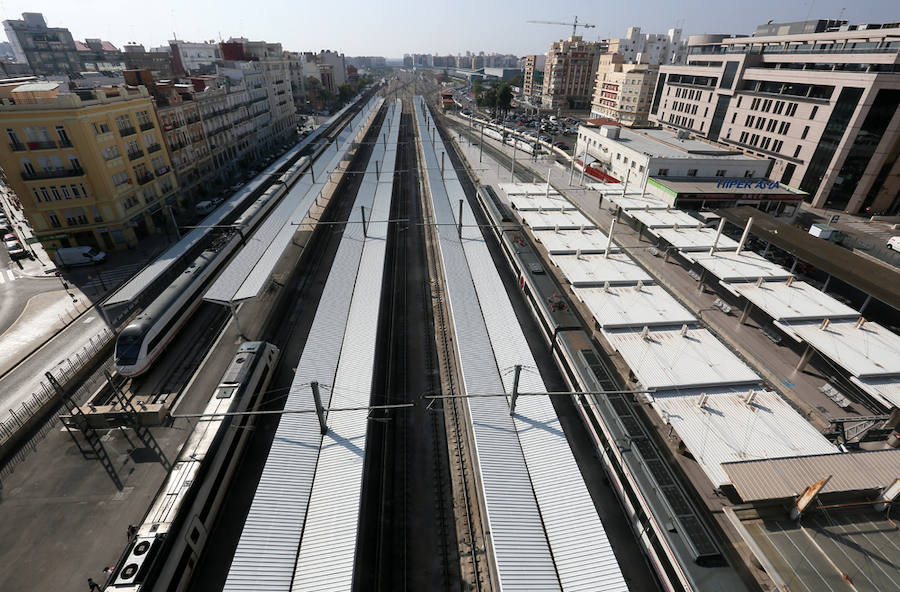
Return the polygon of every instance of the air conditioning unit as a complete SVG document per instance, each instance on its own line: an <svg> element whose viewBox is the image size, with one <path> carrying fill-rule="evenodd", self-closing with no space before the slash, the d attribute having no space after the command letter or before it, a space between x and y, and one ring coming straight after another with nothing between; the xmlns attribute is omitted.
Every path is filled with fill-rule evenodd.
<svg viewBox="0 0 900 592"><path fill-rule="evenodd" d="M117 574L114 582L114 586L137 584L141 582L145 572L142 568L155 553L154 545L156 544L157 539L155 535L142 535L137 537L127 557L122 564L121 568Z"/></svg>

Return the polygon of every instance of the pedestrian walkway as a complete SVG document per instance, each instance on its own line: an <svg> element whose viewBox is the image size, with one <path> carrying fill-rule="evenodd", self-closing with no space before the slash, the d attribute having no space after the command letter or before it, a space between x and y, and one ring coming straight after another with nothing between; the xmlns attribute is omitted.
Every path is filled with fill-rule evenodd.
<svg viewBox="0 0 900 592"><path fill-rule="evenodd" d="M2 284L10 282L15 281L18 277L12 270L8 269L0 271L0 284Z"/></svg>
<svg viewBox="0 0 900 592"><path fill-rule="evenodd" d="M38 265L52 267L53 264L40 242L34 241L34 232L29 222L25 217L17 198L10 187L0 184L0 210L7 216L11 223L14 231L23 247L30 252ZM23 267L27 267L27 263L23 261Z"/></svg>

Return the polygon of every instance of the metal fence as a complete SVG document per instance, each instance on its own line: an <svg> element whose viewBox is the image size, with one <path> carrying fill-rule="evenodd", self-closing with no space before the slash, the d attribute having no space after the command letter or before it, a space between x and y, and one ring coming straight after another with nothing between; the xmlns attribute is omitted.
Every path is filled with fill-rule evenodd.
<svg viewBox="0 0 900 592"><path fill-rule="evenodd" d="M50 371L60 385L66 385L86 366L96 361L96 357L115 337L115 332L105 327L101 332L91 338L85 346L69 356L55 368ZM56 396L55 389L45 380L40 383L39 389L17 409L9 409L9 418L0 421L0 443L4 442L25 426L32 417L41 412L46 404ZM15 466L25 458L27 454L35 449L38 443L58 422L58 415L52 414L21 447L0 466L0 478L12 473ZM105 381L103 370L111 370L111 359L88 378L74 391L67 396L80 404Z"/></svg>

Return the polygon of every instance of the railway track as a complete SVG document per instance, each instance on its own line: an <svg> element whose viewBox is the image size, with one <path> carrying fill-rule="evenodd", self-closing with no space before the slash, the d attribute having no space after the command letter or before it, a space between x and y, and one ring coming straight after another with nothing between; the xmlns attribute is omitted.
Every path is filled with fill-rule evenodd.
<svg viewBox="0 0 900 592"><path fill-rule="evenodd" d="M491 590L491 580L485 556L485 533L480 515L476 479L468 429L469 421L463 399L446 399L443 406L444 424L447 436L447 445L451 458L451 472L455 497L454 503L461 574L461 581L469 590L484 591ZM438 252L436 226L427 206L423 210L424 226L428 231L428 263L431 287L433 315L442 383L441 393L445 395L459 395L459 381L456 374L455 356L448 316L449 312L444 290ZM426 193L423 186L421 193L424 201Z"/></svg>

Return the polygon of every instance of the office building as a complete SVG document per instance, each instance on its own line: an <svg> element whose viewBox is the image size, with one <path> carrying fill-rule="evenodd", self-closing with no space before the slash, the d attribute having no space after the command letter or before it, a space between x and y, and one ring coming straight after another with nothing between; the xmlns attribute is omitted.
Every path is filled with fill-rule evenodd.
<svg viewBox="0 0 900 592"><path fill-rule="evenodd" d="M796 31L808 28L814 32L744 37L709 35L689 37L687 64L661 66L650 118L670 129L682 129L773 161L771 178L808 193L807 200L815 206L862 214L900 213L900 112L900 26L895 24L828 27L828 21L764 25L763 31Z"/></svg>
<svg viewBox="0 0 900 592"><path fill-rule="evenodd" d="M136 246L143 237L167 228L170 214L165 209L177 203L177 186L168 152L162 145L162 131L149 93L145 87L128 88L123 86L65 93L58 82L35 82L23 84L10 92L11 98L0 103L0 121L8 137L0 146L0 163L38 239L48 248L89 245L108 250Z"/></svg>
<svg viewBox="0 0 900 592"><path fill-rule="evenodd" d="M187 42L180 40L170 40L169 45L171 53L174 73L178 76L184 76L214 73L216 64L222 61L222 56L219 44L211 42Z"/></svg>
<svg viewBox="0 0 900 592"><path fill-rule="evenodd" d="M547 55L529 55L524 57L523 74L523 92L524 96L540 99L544 77L544 73Z"/></svg>
<svg viewBox="0 0 900 592"><path fill-rule="evenodd" d="M75 40L75 44L81 64L81 71L88 72L120 73L126 69L124 61L124 54L110 42L99 39L87 39L83 42Z"/></svg>

